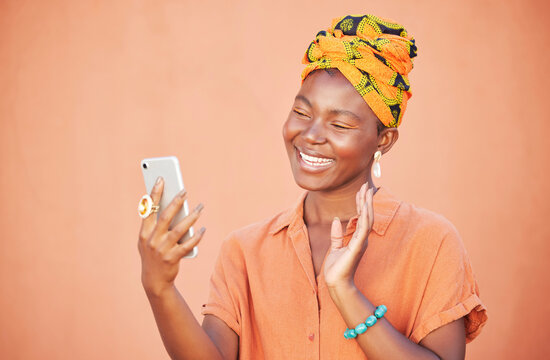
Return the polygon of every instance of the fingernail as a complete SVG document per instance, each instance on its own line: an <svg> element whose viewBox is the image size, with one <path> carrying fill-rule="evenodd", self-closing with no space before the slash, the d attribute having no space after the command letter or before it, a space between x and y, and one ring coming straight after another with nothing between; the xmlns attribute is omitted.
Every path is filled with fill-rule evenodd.
<svg viewBox="0 0 550 360"><path fill-rule="evenodd" d="M205 233L206 229L205 227L201 227L201 229L199 231L199 235L201 236Z"/></svg>
<svg viewBox="0 0 550 360"><path fill-rule="evenodd" d="M182 198L185 197L186 193L187 193L185 189L181 191L178 193L178 196Z"/></svg>
<svg viewBox="0 0 550 360"><path fill-rule="evenodd" d="M204 207L202 203L199 203L195 209L195 213L196 211L197 213L201 211L202 211L202 210Z"/></svg>
<svg viewBox="0 0 550 360"><path fill-rule="evenodd" d="M162 178L163 177L159 176L156 181L156 185L159 185L161 183L162 179Z"/></svg>
<svg viewBox="0 0 550 360"><path fill-rule="evenodd" d="M340 221L339 217L334 217L333 222L336 221L340 222Z"/></svg>

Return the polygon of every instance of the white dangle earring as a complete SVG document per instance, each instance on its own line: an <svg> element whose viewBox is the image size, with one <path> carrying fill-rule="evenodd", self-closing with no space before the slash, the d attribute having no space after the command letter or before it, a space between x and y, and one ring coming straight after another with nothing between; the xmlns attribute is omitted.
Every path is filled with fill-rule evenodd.
<svg viewBox="0 0 550 360"><path fill-rule="evenodd" d="M379 150L375 152L374 157L374 162L372 167L374 176L378 178L380 178L381 174L381 169L379 161L380 161L381 155L381 150L380 152Z"/></svg>

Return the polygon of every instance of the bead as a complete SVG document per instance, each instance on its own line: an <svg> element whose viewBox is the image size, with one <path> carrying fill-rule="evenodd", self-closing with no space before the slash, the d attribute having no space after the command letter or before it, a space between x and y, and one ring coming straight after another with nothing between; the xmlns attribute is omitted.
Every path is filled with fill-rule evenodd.
<svg viewBox="0 0 550 360"><path fill-rule="evenodd" d="M375 317L379 319L383 317L387 310L386 306L385 305L381 305L377 307L374 312Z"/></svg>
<svg viewBox="0 0 550 360"><path fill-rule="evenodd" d="M365 323L367 327L371 327L377 322L377 318L375 316L371 315L366 319Z"/></svg>
<svg viewBox="0 0 550 360"><path fill-rule="evenodd" d="M349 334L349 330L351 329L346 329L345 333L344 331L344 336L346 339L350 339L351 338Z"/></svg>
<svg viewBox="0 0 550 360"><path fill-rule="evenodd" d="M374 315L370 315L364 322L359 324L353 329L346 329L343 336L347 339L351 339L355 338L360 334L362 334L367 331L368 328L374 326L379 319L383 317L387 310L387 307L384 305L380 305L375 308Z"/></svg>
<svg viewBox="0 0 550 360"><path fill-rule="evenodd" d="M361 334L365 332L367 329L367 325L364 323L360 323L355 327L355 331L357 334Z"/></svg>

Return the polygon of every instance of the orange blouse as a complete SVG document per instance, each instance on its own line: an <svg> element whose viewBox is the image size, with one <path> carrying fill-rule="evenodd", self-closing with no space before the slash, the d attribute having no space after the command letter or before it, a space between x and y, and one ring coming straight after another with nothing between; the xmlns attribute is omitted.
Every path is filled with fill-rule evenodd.
<svg viewBox="0 0 550 360"><path fill-rule="evenodd" d="M307 229L303 220L303 204L307 191L300 198L295 207L264 221L250 225L231 234L223 244L213 272L208 303L203 305L202 314L211 314L217 316L239 335L239 359L346 359L367 359L357 342L343 338L346 325L330 296L322 272L315 278ZM384 303L388 309L385 317L396 329L416 343L432 331L464 316L467 343L477 336L487 319L486 310L479 297L479 292L464 245L455 227L442 216L399 200L383 187L379 187L373 198L375 218L367 249L356 271L355 279L356 287L376 306ZM347 224L344 241L348 242L356 227L357 216Z"/></svg>

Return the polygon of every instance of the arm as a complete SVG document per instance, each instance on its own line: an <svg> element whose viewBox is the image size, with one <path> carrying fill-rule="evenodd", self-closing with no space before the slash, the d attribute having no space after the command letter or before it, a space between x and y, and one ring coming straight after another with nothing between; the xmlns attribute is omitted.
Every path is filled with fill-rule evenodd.
<svg viewBox="0 0 550 360"><path fill-rule="evenodd" d="M398 331L386 319L380 318L374 326L353 340L347 341L358 341L363 351L369 359L464 359L465 353L465 336L464 323L462 318L443 326L429 334L421 341L420 345L413 342ZM375 306L351 283L349 286L331 287L329 291L332 298L349 328L353 328L373 314Z"/></svg>
<svg viewBox="0 0 550 360"><path fill-rule="evenodd" d="M347 246L343 247L342 225L337 218L333 222L331 233L331 249L325 261L325 278L331 297L349 328L353 328L373 314L375 307L356 287L353 279L359 262L367 247L367 239L374 221L374 212L372 202L373 190L364 185L358 193L356 200L359 217L356 231ZM382 318L371 328L351 341L357 341L365 354L371 359L464 359L465 347L465 338L464 321L460 319L443 326L427 335L418 345L399 332L386 320Z"/></svg>
<svg viewBox="0 0 550 360"><path fill-rule="evenodd" d="M172 359L235 359L238 351L238 336L222 321L218 319L205 319L204 327L200 326L184 299L175 287L174 282L178 272L181 258L192 251L193 247L198 244L204 233L204 227L194 237L182 244L176 243L198 219L202 206L198 207L169 231L169 224L182 207L186 194L182 193L175 197L168 207L162 212L157 221L156 216L150 216L142 221L139 237L138 246L142 262L142 283L150 303L162 339L166 349ZM157 205L162 195L163 184L162 180L154 186L150 196Z"/></svg>
<svg viewBox="0 0 550 360"><path fill-rule="evenodd" d="M159 332L168 353L172 359L236 359L238 348L238 336L222 321L211 315L205 317L202 328L198 322L184 299L175 287L171 287L162 294L157 295L148 293L147 295L153 311Z"/></svg>

